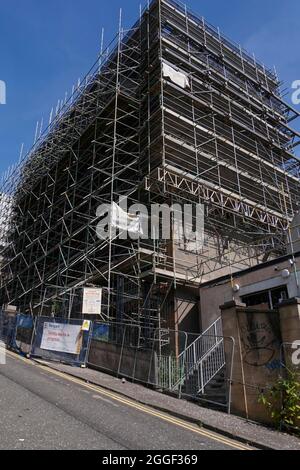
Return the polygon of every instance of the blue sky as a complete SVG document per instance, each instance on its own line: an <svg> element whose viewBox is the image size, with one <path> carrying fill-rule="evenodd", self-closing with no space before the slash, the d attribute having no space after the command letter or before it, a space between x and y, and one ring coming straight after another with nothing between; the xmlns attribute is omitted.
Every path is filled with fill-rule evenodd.
<svg viewBox="0 0 300 470"><path fill-rule="evenodd" d="M0 80L5 80L7 87L7 105L0 105L0 174L9 165L17 161L21 143L28 149L32 144L36 123L43 116L47 121L52 106L56 106L57 100L63 98L66 91L70 91L75 82L86 73L97 57L100 47L101 28L104 27L106 42L113 37L117 29L119 7L124 8L123 21L125 26L130 26L138 16L140 0L84 0L0 0ZM220 27L224 33L247 49L271 67L275 64L280 77L284 80L289 93L291 82L300 78L300 4L299 0L252 0L247 2L240 0L188 0L188 5L196 12L201 14L211 23Z"/></svg>

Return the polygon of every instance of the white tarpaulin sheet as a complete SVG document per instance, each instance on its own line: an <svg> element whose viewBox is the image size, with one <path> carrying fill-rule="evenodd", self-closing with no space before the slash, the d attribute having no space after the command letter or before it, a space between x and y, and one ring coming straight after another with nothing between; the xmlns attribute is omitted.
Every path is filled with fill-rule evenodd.
<svg viewBox="0 0 300 470"><path fill-rule="evenodd" d="M99 315L101 314L102 304L102 289L100 288L84 288L83 293L83 301L82 312L83 314L92 315Z"/></svg>
<svg viewBox="0 0 300 470"><path fill-rule="evenodd" d="M67 324L49 323L45 322L43 328L43 333L41 345L41 349L59 352L79 355L81 350L82 342L82 325L73 325Z"/></svg>
<svg viewBox="0 0 300 470"><path fill-rule="evenodd" d="M190 88L190 84L188 76L182 72L177 71L177 70L165 63L163 63L163 76L171 79L171 81L179 86L184 89L186 88Z"/></svg>
<svg viewBox="0 0 300 470"><path fill-rule="evenodd" d="M143 235L143 232L141 224L140 217L135 214L135 215L128 213L115 203L113 202L111 212L111 223L112 227L121 230L126 231L133 234Z"/></svg>

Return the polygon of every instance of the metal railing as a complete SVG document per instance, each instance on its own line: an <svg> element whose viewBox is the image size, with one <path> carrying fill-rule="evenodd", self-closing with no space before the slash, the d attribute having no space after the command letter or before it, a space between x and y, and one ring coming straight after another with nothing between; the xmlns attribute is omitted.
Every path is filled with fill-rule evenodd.
<svg viewBox="0 0 300 470"><path fill-rule="evenodd" d="M196 335L181 331L160 329L136 325L113 322L90 322L89 331L81 330L82 338L79 343L80 348L76 354L64 353L59 350L45 349L42 345L46 326L53 323L59 327L66 325L70 326L83 327L83 320L78 319L64 320L60 318L36 317L21 314L14 316L5 315L0 313L0 337L8 347L18 352L51 361L60 361L74 365L86 365L114 374L119 377L125 377L137 382L149 384L159 389L174 393L180 398L184 395L195 397L200 394L225 364L224 339L222 335L222 324L220 318L201 335ZM182 351L180 355L176 355L177 346Z"/></svg>
<svg viewBox="0 0 300 470"><path fill-rule="evenodd" d="M174 383L180 383L182 379L184 372L183 366L180 365L177 358L174 356L159 356L159 374L158 378L159 382L159 386L164 390L174 391Z"/></svg>
<svg viewBox="0 0 300 470"><path fill-rule="evenodd" d="M193 343L189 345L186 351L181 354L181 356L185 356L185 362L191 362L196 364L199 360L215 346L217 342L217 337L222 337L222 321L220 316L209 328L206 329L201 335L197 337Z"/></svg>
<svg viewBox="0 0 300 470"><path fill-rule="evenodd" d="M223 338L219 337L213 347L199 360L197 364L186 364L187 376L187 380L189 387L189 391L194 393L196 395L205 393L205 388L215 377L223 368L226 364L225 359L224 342Z"/></svg>
<svg viewBox="0 0 300 470"><path fill-rule="evenodd" d="M172 386L173 390L175 390L182 385L191 377L200 370L200 376L206 379L199 382L200 383L205 383L204 387L225 365L224 342L222 335L222 321L220 317L206 330L191 343L178 357L178 369L183 371L181 376ZM219 360L213 359L216 352ZM218 354L220 350L223 354Z"/></svg>

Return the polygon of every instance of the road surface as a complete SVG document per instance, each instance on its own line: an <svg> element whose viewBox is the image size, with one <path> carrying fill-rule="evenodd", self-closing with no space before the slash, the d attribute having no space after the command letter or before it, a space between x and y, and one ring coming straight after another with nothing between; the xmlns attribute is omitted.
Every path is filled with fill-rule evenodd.
<svg viewBox="0 0 300 470"><path fill-rule="evenodd" d="M9 353L6 365L0 365L0 449L40 450L44 449L73 450L183 450L246 450L247 446L229 439L223 436L206 431L197 426L145 406L99 387L94 386Z"/></svg>

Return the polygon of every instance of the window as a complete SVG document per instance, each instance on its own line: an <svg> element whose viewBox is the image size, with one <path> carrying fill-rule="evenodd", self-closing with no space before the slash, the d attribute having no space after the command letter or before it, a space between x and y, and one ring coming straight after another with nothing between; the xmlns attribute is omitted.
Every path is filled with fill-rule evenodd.
<svg viewBox="0 0 300 470"><path fill-rule="evenodd" d="M264 291L242 297L242 301L246 304L247 307L257 307L269 309L273 309L277 307L280 303L288 298L288 292L286 286L280 287Z"/></svg>

